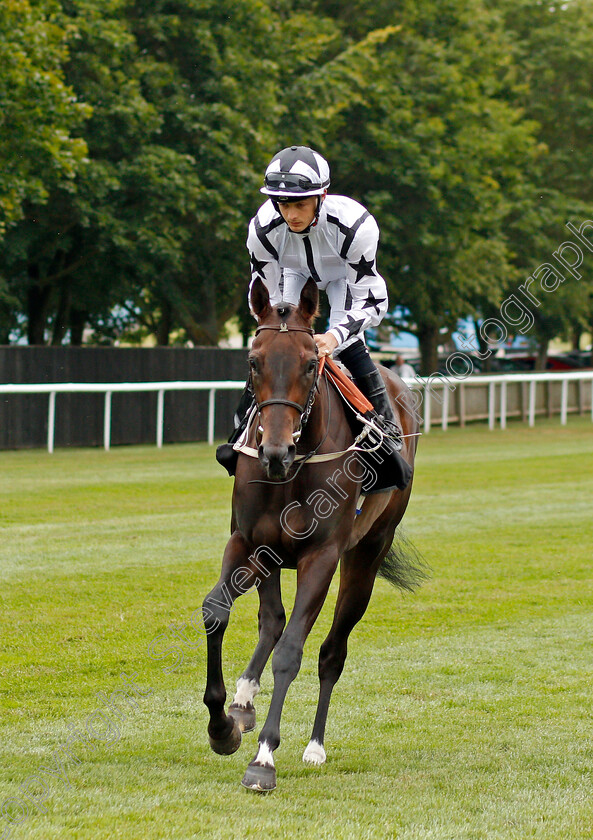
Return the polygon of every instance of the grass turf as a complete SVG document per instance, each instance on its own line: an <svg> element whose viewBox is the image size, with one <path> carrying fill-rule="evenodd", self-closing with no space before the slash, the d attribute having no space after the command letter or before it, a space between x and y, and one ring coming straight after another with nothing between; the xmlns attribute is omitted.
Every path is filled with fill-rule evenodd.
<svg viewBox="0 0 593 840"><path fill-rule="evenodd" d="M403 596L379 580L367 614L352 635L345 672L334 693L327 732L328 764L317 770L301 764L301 753L309 738L317 696L317 653L331 620L337 582L307 644L301 672L288 694L277 761L279 789L265 798L243 791L238 783L256 748L256 734L247 734L237 754L223 759L208 750L203 694L206 650L189 626L190 648L174 637L217 578L228 528L231 487L206 445L114 449L0 453L0 590L2 625L0 644L0 838L251 838L380 838L454 840L504 838L590 838L593 821L593 726L591 718L593 587L590 571L593 541L593 427L587 419L572 418L564 429L555 420L490 432L482 426L433 432L421 439L413 497L405 522L407 533L432 566L432 578L413 596ZM146 693L118 717L93 718L98 738L72 742L70 758L62 752L63 774L34 777L42 766L58 768L51 754L70 737L69 725L82 732L103 702L96 692L110 693L122 685L121 672L133 675ZM225 673L229 695L256 642L257 598L251 593L235 604L225 642ZM271 695L271 673L266 670L257 706L261 726ZM285 604L293 603L294 573L284 574Z"/></svg>

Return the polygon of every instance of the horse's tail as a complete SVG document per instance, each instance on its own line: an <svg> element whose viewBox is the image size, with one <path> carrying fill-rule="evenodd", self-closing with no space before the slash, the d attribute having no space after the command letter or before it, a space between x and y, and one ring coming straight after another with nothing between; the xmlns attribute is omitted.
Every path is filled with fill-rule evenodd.
<svg viewBox="0 0 593 840"><path fill-rule="evenodd" d="M430 577L430 568L420 552L398 527L394 540L379 568L378 575L386 580L394 586L407 591L412 592Z"/></svg>

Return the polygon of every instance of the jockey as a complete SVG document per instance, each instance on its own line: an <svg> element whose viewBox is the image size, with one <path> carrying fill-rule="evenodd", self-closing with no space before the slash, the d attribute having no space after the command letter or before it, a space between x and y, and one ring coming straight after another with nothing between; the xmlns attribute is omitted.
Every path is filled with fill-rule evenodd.
<svg viewBox="0 0 593 840"><path fill-rule="evenodd" d="M283 301L297 305L303 287L310 276L327 294L330 305L329 330L314 336L320 357L333 354L349 369L355 383L372 404L377 414L375 421L384 433L387 450L395 456L402 447L401 434L381 376L370 356L364 340L364 329L379 325L388 307L386 284L376 268L376 253L379 237L378 225L373 217L361 204L345 196L327 195L330 178L329 165L321 155L306 146L293 146L276 153L267 168L261 192L269 197L250 222L247 243L251 262L252 282L259 277L268 289L272 306ZM237 427L229 442L235 441L243 430L252 396L246 393L240 402L236 418ZM217 459L233 474L237 453L227 444L218 448Z"/></svg>

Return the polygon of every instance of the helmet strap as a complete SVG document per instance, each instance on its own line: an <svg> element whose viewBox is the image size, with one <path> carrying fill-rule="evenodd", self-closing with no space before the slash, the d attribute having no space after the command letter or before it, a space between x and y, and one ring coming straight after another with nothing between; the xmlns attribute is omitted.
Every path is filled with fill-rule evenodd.
<svg viewBox="0 0 593 840"><path fill-rule="evenodd" d="M323 194L317 195L317 205L314 217L312 221L308 227L302 231L300 231L298 235L304 235L309 233L311 229L317 225L319 218L322 203L326 193L324 192ZM270 199L276 212L281 216L285 224L287 224L279 209L280 202L271 197Z"/></svg>
<svg viewBox="0 0 593 840"><path fill-rule="evenodd" d="M317 196L317 208L316 210L314 222L312 222L312 225L317 224L319 218L321 207L322 202L325 196L325 194L321 194Z"/></svg>
<svg viewBox="0 0 593 840"><path fill-rule="evenodd" d="M303 231L301 233L305 234L310 232L310 230L318 224L321 207L322 202L325 196L325 193L317 196L317 206L314 218L309 226Z"/></svg>

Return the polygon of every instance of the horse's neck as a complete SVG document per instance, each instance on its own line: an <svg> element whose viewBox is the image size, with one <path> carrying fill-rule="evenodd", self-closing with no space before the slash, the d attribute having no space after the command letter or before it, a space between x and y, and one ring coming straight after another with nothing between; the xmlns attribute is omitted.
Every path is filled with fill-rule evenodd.
<svg viewBox="0 0 593 840"><path fill-rule="evenodd" d="M309 419L303 431L301 442L304 446L299 446L299 450L307 448L307 451L313 451L321 442L320 453L328 452L348 446L353 441L353 436L345 414L345 409L342 398L324 376L321 376L318 385L319 389L314 402Z"/></svg>

